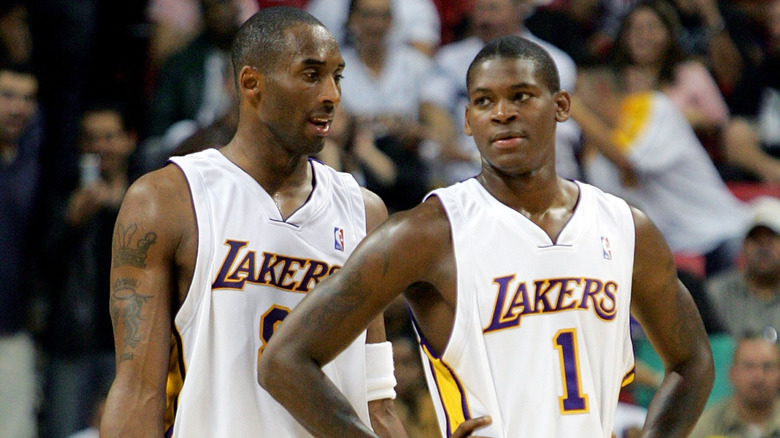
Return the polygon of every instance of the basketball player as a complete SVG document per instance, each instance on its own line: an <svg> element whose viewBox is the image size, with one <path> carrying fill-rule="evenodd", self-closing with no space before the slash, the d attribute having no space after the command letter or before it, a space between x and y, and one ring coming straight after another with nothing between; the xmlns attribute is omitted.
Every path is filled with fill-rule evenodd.
<svg viewBox="0 0 780 438"><path fill-rule="evenodd" d="M542 48L518 36L508 36L489 42L475 58L467 73L469 100L466 110L466 131L473 137L482 156L482 172L473 179L433 192L419 207L394 216L369 235L336 276L329 277L287 318L259 360L259 382L316 436L376 436L351 426L359 421L334 385L321 378L320 367L345 348L392 299L403 292L409 304L427 362L429 386L436 405L443 437L466 423L484 437L611 437L620 388L633 379L634 363L629 330L630 312L638 319L666 365L666 376L650 407L642 437L686 437L703 408L713 381L713 363L706 334L692 298L677 279L673 258L660 233L643 213L591 186L557 177L554 166L555 126L569 117L570 95L561 89L554 63ZM283 372L295 367L296 375Z"/></svg>
<svg viewBox="0 0 780 438"><path fill-rule="evenodd" d="M321 24L305 12L291 8L269 8L257 13L242 26L236 37L232 54L240 103L239 124L234 138L224 147L173 159L173 163L140 179L128 190L117 220L113 245L110 304L116 342L117 375L108 398L100 436L249 437L303 437L309 434L256 383L257 362L276 327L316 283L338 269L368 230L388 216L380 198L360 188L354 179L307 158L321 150L340 97L340 81L344 63L334 38ZM384 347L384 325L378 320L323 371L346 396L365 428L384 436L405 437L402 426L394 415L391 350Z"/></svg>

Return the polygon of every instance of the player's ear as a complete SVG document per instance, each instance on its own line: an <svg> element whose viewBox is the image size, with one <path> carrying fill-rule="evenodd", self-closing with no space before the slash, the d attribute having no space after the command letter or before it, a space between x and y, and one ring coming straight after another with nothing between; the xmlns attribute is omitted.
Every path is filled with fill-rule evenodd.
<svg viewBox="0 0 780 438"><path fill-rule="evenodd" d="M571 109L571 97L569 93L565 90L561 90L554 95L554 100L556 108L555 117L558 122L562 122L566 121L569 117Z"/></svg>
<svg viewBox="0 0 780 438"><path fill-rule="evenodd" d="M237 82L239 95L247 98L253 101L259 100L262 95L265 79L263 74L255 68L251 66L243 66L238 75L238 80Z"/></svg>
<svg viewBox="0 0 780 438"><path fill-rule="evenodd" d="M465 105L464 129L464 133L469 136L472 136L472 130L469 123L469 104Z"/></svg>

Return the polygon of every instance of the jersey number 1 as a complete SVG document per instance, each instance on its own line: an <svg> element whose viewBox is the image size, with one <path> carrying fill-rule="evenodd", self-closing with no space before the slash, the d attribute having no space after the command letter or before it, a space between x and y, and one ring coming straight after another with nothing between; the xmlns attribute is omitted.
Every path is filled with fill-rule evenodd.
<svg viewBox="0 0 780 438"><path fill-rule="evenodd" d="M563 396L559 398L560 409L563 414L571 414L588 412L588 396L582 393L581 380L577 350L577 338L575 329L564 329L558 331L553 338L553 342L554 348L558 351L561 364L561 371L563 386Z"/></svg>

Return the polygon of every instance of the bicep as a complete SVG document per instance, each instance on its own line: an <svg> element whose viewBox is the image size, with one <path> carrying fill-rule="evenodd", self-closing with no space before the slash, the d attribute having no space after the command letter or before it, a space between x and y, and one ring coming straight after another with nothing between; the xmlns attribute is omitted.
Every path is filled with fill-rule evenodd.
<svg viewBox="0 0 780 438"><path fill-rule="evenodd" d="M135 383L140 391L164 392L170 342L172 305L174 299L173 260L179 241L176 224L181 223L173 218L173 201L168 198L169 193L158 185L142 179L128 191L116 221L112 246L112 260L109 304L115 339L118 380L145 378Z"/></svg>
<svg viewBox="0 0 780 438"><path fill-rule="evenodd" d="M634 210L637 231L632 292L632 313L639 322L654 347L669 369L693 356L703 341L706 345L706 337L699 313L690 294L677 277L676 266L672 254L659 231L643 213Z"/></svg>
<svg viewBox="0 0 780 438"><path fill-rule="evenodd" d="M388 218L388 212L386 206L380 197L367 189L361 188L366 214L366 232L369 233Z"/></svg>

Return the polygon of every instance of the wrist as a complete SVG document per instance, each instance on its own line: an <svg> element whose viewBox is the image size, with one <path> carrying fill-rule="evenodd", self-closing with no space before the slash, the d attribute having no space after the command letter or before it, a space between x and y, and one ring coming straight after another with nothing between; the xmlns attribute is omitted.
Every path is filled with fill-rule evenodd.
<svg viewBox="0 0 780 438"><path fill-rule="evenodd" d="M392 346L390 342L386 341L381 343L369 343L365 345L367 392L367 399L369 402L383 399L394 399L396 395L394 389L396 382L394 375L394 370L392 352Z"/></svg>

